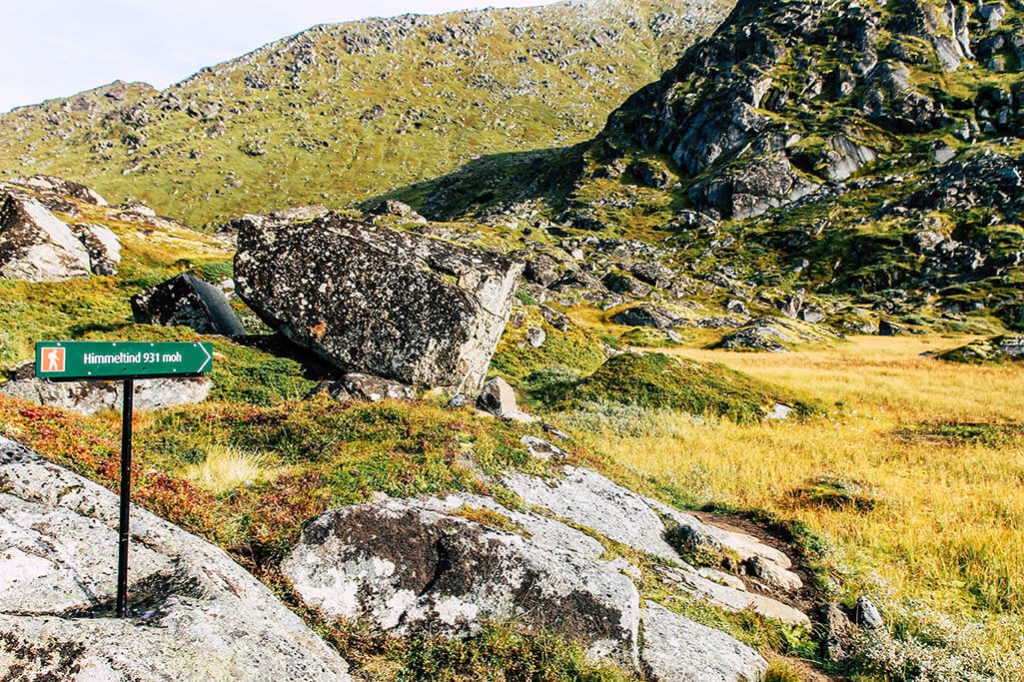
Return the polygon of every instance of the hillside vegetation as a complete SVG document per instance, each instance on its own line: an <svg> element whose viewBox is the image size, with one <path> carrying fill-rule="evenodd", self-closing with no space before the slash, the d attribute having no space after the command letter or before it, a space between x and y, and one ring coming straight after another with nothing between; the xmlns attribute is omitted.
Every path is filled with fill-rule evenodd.
<svg viewBox="0 0 1024 682"><path fill-rule="evenodd" d="M446 177L398 193L431 218L507 217L536 221L536 215L606 237L643 237L670 246L674 266L731 297L749 302L753 292L811 292L834 299L824 310L832 323L855 332L864 326L844 308L850 301L900 325L979 330L992 323L1021 326L1024 231L1021 222L1022 133L1021 12L1015 5L943 5L923 0L845 4L743 0L711 38L696 44L658 81L637 92L610 117L608 125L592 142L512 159L483 158Z"/></svg>
<svg viewBox="0 0 1024 682"><path fill-rule="evenodd" d="M480 155L565 145L591 137L614 107L639 87L655 79L691 43L714 28L729 9L725 1L588 0L535 8L399 17L316 27L203 71L161 93L143 84L117 84L0 115L0 169L17 174L44 173L80 179L116 202L131 196L196 227L232 217L313 202L336 207L447 172Z"/></svg>

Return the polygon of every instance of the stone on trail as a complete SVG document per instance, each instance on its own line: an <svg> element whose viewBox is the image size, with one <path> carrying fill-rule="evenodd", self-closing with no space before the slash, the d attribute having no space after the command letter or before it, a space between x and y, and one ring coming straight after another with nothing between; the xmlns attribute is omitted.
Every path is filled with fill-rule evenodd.
<svg viewBox="0 0 1024 682"><path fill-rule="evenodd" d="M505 420L523 423L533 423L536 419L531 415L520 410L518 406L514 389L501 377L492 379L486 383L477 401L478 408Z"/></svg>
<svg viewBox="0 0 1024 682"><path fill-rule="evenodd" d="M42 405L64 409L88 416L100 411L120 409L122 402L122 381L57 382L36 378L34 372L34 363L29 362L16 368L10 381L0 384L0 393ZM134 408L143 412L201 403L208 398L213 385L210 379L202 377L179 379L149 379L135 381Z"/></svg>
<svg viewBox="0 0 1024 682"><path fill-rule="evenodd" d="M649 600L644 606L643 623L644 643L640 651L641 663L650 672L649 679L655 682L757 682L763 678L768 666L767 661L753 649L725 633L702 625L669 610Z"/></svg>
<svg viewBox="0 0 1024 682"><path fill-rule="evenodd" d="M584 642L592 655L609 657L635 667L640 597L631 580L616 568L595 558L601 546L585 535L549 519L528 519L490 501L482 523L469 519L481 517L435 501L384 500L327 512L306 527L296 547L281 568L304 602L332 618L366 618L382 630L399 636L419 632L459 637L480 633L483 621L513 621L528 628L555 632ZM518 525L542 532L541 539L526 537L512 530L485 525L487 518L506 519L502 526ZM582 537L567 543L565 535ZM483 506L469 500L468 508Z"/></svg>
<svg viewBox="0 0 1024 682"><path fill-rule="evenodd" d="M476 395L483 385L489 364L508 319L522 265L503 255L461 247L445 241L329 216L307 223L277 225L242 222L234 268L238 292L256 313L299 345L308 348L343 370L362 372L428 388L441 388Z"/></svg>
<svg viewBox="0 0 1024 682"><path fill-rule="evenodd" d="M78 277L88 277L91 271L89 253L68 226L58 219L36 200L0 193L0 278L12 279L33 282L60 281Z"/></svg>
<svg viewBox="0 0 1024 682"><path fill-rule="evenodd" d="M218 334L226 336L241 336L245 334L245 328L235 313L222 290L190 274L183 274L170 279L142 294L132 297L131 302L134 317L137 322L164 326L187 326L202 334Z"/></svg>
<svg viewBox="0 0 1024 682"><path fill-rule="evenodd" d="M346 662L261 584L220 549L140 509L133 510L128 619L110 618L116 591L116 561L118 498L107 490L39 457L9 440L0 438L0 605L0 679L134 680L149 681L188 679L272 681L297 680L344 682L349 680Z"/></svg>

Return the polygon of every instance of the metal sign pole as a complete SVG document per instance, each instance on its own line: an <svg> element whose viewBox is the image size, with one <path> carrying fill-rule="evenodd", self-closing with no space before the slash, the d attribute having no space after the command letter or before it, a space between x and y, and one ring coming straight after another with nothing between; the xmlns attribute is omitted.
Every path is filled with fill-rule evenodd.
<svg viewBox="0 0 1024 682"><path fill-rule="evenodd" d="M123 619L127 613L128 562L130 525L132 430L135 379L162 378L181 379L199 377L212 371L214 359L214 344L207 342L155 342L43 341L36 344L35 376L40 379L63 382L123 379L122 431L120 479L120 510L118 542L118 562L116 616Z"/></svg>
<svg viewBox="0 0 1024 682"><path fill-rule="evenodd" d="M117 618L125 618L127 609L128 561L130 513L132 434L134 379L126 378L123 382L122 431L121 463L119 537L118 542L118 564L116 614Z"/></svg>

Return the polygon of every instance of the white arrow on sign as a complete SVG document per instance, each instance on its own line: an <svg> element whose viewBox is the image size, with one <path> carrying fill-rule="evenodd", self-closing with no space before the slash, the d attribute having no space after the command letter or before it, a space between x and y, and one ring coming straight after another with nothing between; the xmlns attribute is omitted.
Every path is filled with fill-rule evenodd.
<svg viewBox="0 0 1024 682"><path fill-rule="evenodd" d="M196 372L198 373L204 371L207 366L212 360L212 355L208 352L203 344L197 344L202 351L206 357L206 359Z"/></svg>

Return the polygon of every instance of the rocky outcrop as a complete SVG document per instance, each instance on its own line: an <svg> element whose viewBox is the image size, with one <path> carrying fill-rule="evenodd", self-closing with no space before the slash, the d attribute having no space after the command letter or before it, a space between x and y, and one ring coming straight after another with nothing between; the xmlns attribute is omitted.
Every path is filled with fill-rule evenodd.
<svg viewBox="0 0 1024 682"><path fill-rule="evenodd" d="M265 587L216 547L144 511L133 510L129 592L130 610L128 619L109 618L115 594L118 499L112 493L43 459L6 439L0 438L0 625L0 676L10 679L115 680L222 679L264 681L284 679L341 682L349 680L346 663Z"/></svg>
<svg viewBox="0 0 1024 682"><path fill-rule="evenodd" d="M609 558L601 537L657 558L657 578L666 594L684 594L726 611L748 610L801 628L809 625L808 617L795 608L752 589L761 584L714 568L696 568L687 563L667 539L682 528L708 553L726 551L739 562L761 562L796 578L786 554L746 534L711 526L697 518L627 490L595 472L566 466L563 475L552 482L512 472L501 481L527 504L521 512L483 496L461 493L444 498L384 499L328 512L306 528L298 545L284 563L282 569L304 602L332 618L364 618L383 631L399 635L427 632L460 638L480 632L485 622L514 622L530 630L554 632L583 643L590 653L611 658L654 679L760 680L767 665L760 655L727 634L699 624L652 602L642 605L632 578L640 579L640 570L622 558ZM566 454L551 444L529 436L522 441L532 449L543 447L543 458L556 461ZM792 585L776 589L787 595L797 589ZM643 644L638 648L638 632L643 629Z"/></svg>
<svg viewBox="0 0 1024 682"><path fill-rule="evenodd" d="M140 323L167 326L187 326L202 334L219 334L227 336L241 336L245 334L245 329L222 290L190 274L182 274L130 299L135 320Z"/></svg>
<svg viewBox="0 0 1024 682"><path fill-rule="evenodd" d="M964 346L940 353L938 357L943 360L950 362L961 362L975 364L1017 362L1024 361L1024 336L1016 335L1006 335L972 342Z"/></svg>
<svg viewBox="0 0 1024 682"><path fill-rule="evenodd" d="M479 393L490 361L510 314L512 294L524 266L502 255L460 247L444 241L330 216L307 223L280 226L242 225L234 271L239 295L266 321L294 341L342 368L362 371L412 385L448 388L467 393Z"/></svg>
<svg viewBox="0 0 1024 682"><path fill-rule="evenodd" d="M677 682L684 680L759 682L768 668L768 663L760 654L726 634L692 621L649 600L645 603L643 619L644 644L640 651L641 661L653 682Z"/></svg>
<svg viewBox="0 0 1024 682"><path fill-rule="evenodd" d="M116 410L121 408L123 385L119 382L54 382L34 377L34 363L27 363L14 370L12 379L0 385L0 393L39 404L64 409L85 415L91 415L103 410ZM138 380L135 385L134 405L136 410L149 411L200 403L208 398L213 385L209 378L189 378L185 379L160 379Z"/></svg>
<svg viewBox="0 0 1024 682"><path fill-rule="evenodd" d="M54 216L36 200L8 194L0 194L0 277L34 282L55 281L88 276L91 271L89 253L68 226Z"/></svg>
<svg viewBox="0 0 1024 682"><path fill-rule="evenodd" d="M740 220L759 216L771 209L791 203L813 192L818 185L799 172L784 154L774 153L748 161L738 168L725 171L704 182L694 185L688 193L700 208L714 208L725 218Z"/></svg>
<svg viewBox="0 0 1024 682"><path fill-rule="evenodd" d="M768 352L779 353L786 352L800 345L834 342L840 338L837 333L826 327L812 323L777 317L773 318L766 317L756 319L723 337L715 347L730 350Z"/></svg>
<svg viewBox="0 0 1024 682"><path fill-rule="evenodd" d="M640 596L629 578L608 563L597 561L601 546L582 533L535 515L516 513L492 503L456 498L448 502L388 500L332 511L306 527L298 545L283 565L283 571L304 601L332 618L367 618L382 630L398 634L427 631L452 636L468 636L480 631L483 620L514 620L526 627L556 632L585 642L593 655L610 656L629 666L636 666ZM489 510L480 517L503 520L504 530L471 520L475 508ZM529 539L515 530L516 524L542 533Z"/></svg>
<svg viewBox="0 0 1024 682"><path fill-rule="evenodd" d="M106 276L115 275L121 262L121 242L115 233L107 227L99 225L82 223L76 223L69 228L88 252L92 274Z"/></svg>
<svg viewBox="0 0 1024 682"><path fill-rule="evenodd" d="M83 184L52 176L40 175L31 175L33 176L11 178L6 181L10 184L26 188L34 192L44 195L57 195L71 198L84 203L104 207L108 205L107 201L95 191Z"/></svg>

